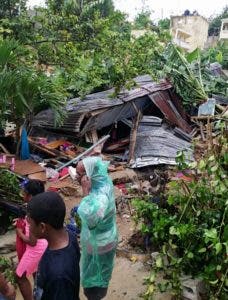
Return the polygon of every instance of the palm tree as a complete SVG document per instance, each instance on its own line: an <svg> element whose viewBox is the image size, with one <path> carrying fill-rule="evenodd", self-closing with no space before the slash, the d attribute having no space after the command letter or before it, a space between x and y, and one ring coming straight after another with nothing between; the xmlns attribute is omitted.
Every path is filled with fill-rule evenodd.
<svg viewBox="0 0 228 300"><path fill-rule="evenodd" d="M16 124L16 139L18 144L17 153L18 155L20 136L20 128L23 124L31 122L34 115L44 108L51 107L55 114L56 124L61 122L64 116L62 108L65 102L66 95L63 90L62 87L55 83L54 77L48 77L42 72L37 70L28 58L31 56L31 51L28 49L20 45L14 40L4 40L0 42L0 121L9 120Z"/></svg>

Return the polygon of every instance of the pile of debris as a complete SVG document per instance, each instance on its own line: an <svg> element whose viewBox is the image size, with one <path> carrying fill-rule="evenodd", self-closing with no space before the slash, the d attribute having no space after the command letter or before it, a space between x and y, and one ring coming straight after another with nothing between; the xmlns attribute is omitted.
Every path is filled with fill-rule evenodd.
<svg viewBox="0 0 228 300"><path fill-rule="evenodd" d="M146 75L135 78L137 86L130 91L124 90L119 94L117 98L110 98L113 93L113 90L88 95L83 99L78 98L69 100L66 106L67 117L61 126L56 128L54 124L54 117L53 112L49 109L38 114L34 119L32 124L33 129L31 134L37 135L37 133L41 134L42 130L44 135L51 132L61 135L67 135L74 138L78 143L83 139L87 142L96 143L100 137L106 134L110 134L110 138L105 144L103 150L106 153L112 154L112 160L128 161L130 168L138 168L150 165L167 164L175 164L175 157L178 151L187 150L189 159L192 159L191 142L191 134L192 130L187 116L182 107L181 100L174 91L172 86L169 82L163 81L159 83L153 82L150 76Z"/></svg>
<svg viewBox="0 0 228 300"><path fill-rule="evenodd" d="M0 158L0 167L8 169L16 174L21 179L25 178L38 179L48 183L48 187L53 190L63 190L67 188L75 189L75 165L79 160L88 155L100 155L111 162L109 170L113 181L120 193L117 192L121 205L125 202L127 209L131 212L130 204L124 200L134 197L127 191L134 191L133 195L137 195L137 192L156 195L160 193L168 179L160 175L160 169L164 175L166 169L162 169L162 165L175 165L178 152L185 151L185 158L191 162L194 158L191 139L206 140L211 140L216 133L212 128L218 120L227 120L227 99L217 96L200 106L198 116L188 117L182 106L182 100L175 92L171 84L165 80L159 83L154 83L149 75L136 77L136 87L129 91L124 89L116 98L112 98L113 90L95 93L87 96L83 99L78 98L69 100L65 108L67 116L61 126L55 128L53 112L49 109L41 112L34 117L28 139L32 152L30 159L22 161L16 159L14 155L10 154L5 144L1 141L1 149L4 153Z"/></svg>

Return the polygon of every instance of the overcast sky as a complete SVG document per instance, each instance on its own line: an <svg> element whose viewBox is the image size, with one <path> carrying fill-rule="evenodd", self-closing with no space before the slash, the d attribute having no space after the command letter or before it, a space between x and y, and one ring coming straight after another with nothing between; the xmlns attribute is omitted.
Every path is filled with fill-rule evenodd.
<svg viewBox="0 0 228 300"><path fill-rule="evenodd" d="M131 21L136 14L140 11L143 5L153 11L152 15L152 19L155 21L163 17L167 17L171 15L175 15L182 14L185 9L189 9L191 11L196 10L202 15L206 17L210 17L210 16L221 12L224 7L228 4L228 0L169 0L114 0L115 6L118 9L128 14ZM39 5L40 4L44 4L46 0L28 0L29 6Z"/></svg>

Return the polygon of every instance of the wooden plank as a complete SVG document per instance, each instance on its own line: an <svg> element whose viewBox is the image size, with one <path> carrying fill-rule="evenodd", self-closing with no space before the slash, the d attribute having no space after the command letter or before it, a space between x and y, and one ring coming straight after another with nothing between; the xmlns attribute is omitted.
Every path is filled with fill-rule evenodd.
<svg viewBox="0 0 228 300"><path fill-rule="evenodd" d="M15 165L15 167L14 172L18 174L23 176L36 173L44 171L43 170L43 169L40 165L36 163L31 160L16 160Z"/></svg>
<svg viewBox="0 0 228 300"><path fill-rule="evenodd" d="M200 122L200 130L201 136L203 141L205 141L205 136L203 130L203 124L204 123Z"/></svg>
<svg viewBox="0 0 228 300"><path fill-rule="evenodd" d="M56 157L56 154L50 150L47 149L43 146L39 145L32 140L32 139L28 137L29 144L33 147L41 151L41 152L45 152L45 153L50 155L54 157Z"/></svg>
<svg viewBox="0 0 228 300"><path fill-rule="evenodd" d="M142 114L140 110L138 110L138 112L135 118L134 119L133 125L132 127L130 140L129 153L129 157L128 162L129 164L132 160L134 156L134 152L135 148L137 135L137 131L140 119L141 119Z"/></svg>
<svg viewBox="0 0 228 300"><path fill-rule="evenodd" d="M30 179L34 179L39 180L43 182L46 182L47 181L46 174L44 171L43 172L39 172L32 174L28 175L29 180Z"/></svg>
<svg viewBox="0 0 228 300"><path fill-rule="evenodd" d="M206 120L207 122L208 118L213 119L216 117L214 116L192 116L191 119L194 120Z"/></svg>
<svg viewBox="0 0 228 300"><path fill-rule="evenodd" d="M94 144L98 141L98 135L96 130L91 130L93 131L90 131L86 133L85 134L86 142L88 142Z"/></svg>
<svg viewBox="0 0 228 300"><path fill-rule="evenodd" d="M55 149L62 145L66 143L70 143L68 141L64 140L57 140L53 141L47 144L45 144L45 148L51 149L49 150Z"/></svg>
<svg viewBox="0 0 228 300"><path fill-rule="evenodd" d="M65 167L77 162L84 157L89 154L91 154L92 151L99 145L104 143L110 136L111 135L107 135L102 138L96 143L89 148L84 151L84 152L80 154L70 161L66 163L57 169L57 171L59 171Z"/></svg>
<svg viewBox="0 0 228 300"><path fill-rule="evenodd" d="M0 143L0 148L2 149L5 154L10 154L10 152L5 148L3 144Z"/></svg>

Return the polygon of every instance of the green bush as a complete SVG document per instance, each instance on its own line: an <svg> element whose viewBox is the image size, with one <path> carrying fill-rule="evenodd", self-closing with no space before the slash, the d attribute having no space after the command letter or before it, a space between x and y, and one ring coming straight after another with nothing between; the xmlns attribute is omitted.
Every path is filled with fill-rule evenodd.
<svg viewBox="0 0 228 300"><path fill-rule="evenodd" d="M154 271L148 281L148 289L145 295L145 299L152 299L153 292L157 289L164 290L169 289L178 298L181 294L181 288L180 279L183 274L190 275L195 278L202 278L208 288L208 292L207 299L224 299L228 290L228 280L227 276L228 268L228 242L227 207L228 207L227 192L228 182L226 173L228 160L227 149L227 138L224 132L215 140L211 150L208 150L201 160L188 165L188 169L191 169L191 175L185 175L190 177L190 181L179 180L169 182L167 192L167 209L161 208L156 204L150 203L147 198L143 200L137 199L134 201L137 221L141 223L142 232L150 235L152 243L160 248L160 254L157 259L155 270L164 272L164 281L159 284L155 284L156 277ZM179 154L179 161L184 160L184 156ZM168 265L163 262L168 261Z"/></svg>

